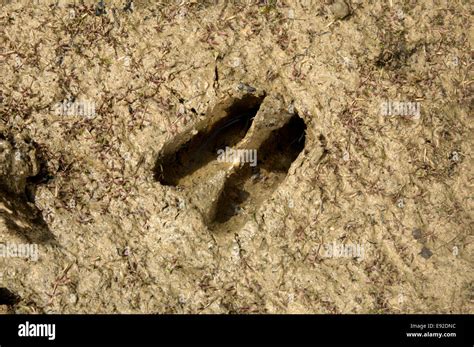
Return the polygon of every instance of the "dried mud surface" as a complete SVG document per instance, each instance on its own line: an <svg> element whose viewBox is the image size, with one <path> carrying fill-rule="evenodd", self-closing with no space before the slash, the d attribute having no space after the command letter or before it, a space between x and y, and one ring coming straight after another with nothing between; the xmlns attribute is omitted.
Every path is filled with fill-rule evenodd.
<svg viewBox="0 0 474 347"><path fill-rule="evenodd" d="M335 1L202 2L198 1L162 2L134 1L134 7L124 8L126 1L106 1L105 11L98 10L96 2L70 1L1 1L0 178L0 242L4 244L39 244L39 260L0 257L0 313L22 313L474 313L472 110L472 5L470 1ZM217 144L263 145L260 171L215 162L210 154ZM381 116L380 105L384 100L418 101L422 105L420 118ZM94 117L54 114L54 105L65 100L92 100L97 111ZM359 244L365 249L362 257L325 257L325 244ZM300 118L302 132L270 133L271 127L292 116ZM231 122L233 129L212 137L212 131Z"/></svg>

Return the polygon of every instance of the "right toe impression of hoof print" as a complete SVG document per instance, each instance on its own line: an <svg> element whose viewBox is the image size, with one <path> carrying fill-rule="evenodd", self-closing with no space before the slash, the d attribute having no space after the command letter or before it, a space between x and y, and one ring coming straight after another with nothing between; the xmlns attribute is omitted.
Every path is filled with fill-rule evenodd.
<svg viewBox="0 0 474 347"><path fill-rule="evenodd" d="M219 104L211 110L204 121L185 134L164 145L155 167L155 179L163 185L178 187L186 192L190 201L201 214L205 223L213 233L228 233L242 228L285 179L292 164L305 147L306 123L295 113L290 113L281 98L268 95L262 92L231 98Z"/></svg>

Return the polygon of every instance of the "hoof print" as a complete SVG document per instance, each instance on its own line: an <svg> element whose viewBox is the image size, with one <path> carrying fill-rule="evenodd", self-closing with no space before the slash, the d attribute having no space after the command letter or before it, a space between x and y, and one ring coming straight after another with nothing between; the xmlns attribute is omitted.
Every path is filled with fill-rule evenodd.
<svg viewBox="0 0 474 347"><path fill-rule="evenodd" d="M167 144L155 165L155 179L163 185L184 187L191 197L190 199L202 214L210 230L214 232L227 232L239 229L258 209L261 204L273 193L286 177L291 165L303 150L305 145L306 125L297 113L289 113L278 98L247 95L242 98L217 106L208 118L207 123L199 124L189 136L184 136L181 144Z"/></svg>

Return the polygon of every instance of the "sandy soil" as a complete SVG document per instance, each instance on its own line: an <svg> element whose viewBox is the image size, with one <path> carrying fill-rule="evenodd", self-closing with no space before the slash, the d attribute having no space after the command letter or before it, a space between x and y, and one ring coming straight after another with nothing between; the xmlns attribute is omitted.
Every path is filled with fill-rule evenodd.
<svg viewBox="0 0 474 347"><path fill-rule="evenodd" d="M165 1L105 1L104 8L96 1L2 1L1 5L0 174L0 246L37 245L38 257L0 256L0 313L436 313L474 313L472 77L472 3L466 0L314 1ZM259 168L217 162L211 153L218 147L228 143L241 149L257 148L262 160ZM380 114L385 101L420 103L420 116ZM95 114L87 117L79 111L58 113L57 104L66 101L95 106ZM337 246L356 252L335 253Z"/></svg>

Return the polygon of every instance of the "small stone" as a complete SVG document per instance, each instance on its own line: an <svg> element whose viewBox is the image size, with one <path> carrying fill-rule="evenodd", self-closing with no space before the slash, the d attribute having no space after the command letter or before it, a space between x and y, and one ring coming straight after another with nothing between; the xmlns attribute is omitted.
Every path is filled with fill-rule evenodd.
<svg viewBox="0 0 474 347"><path fill-rule="evenodd" d="M421 230L422 229L417 228L413 230L412 235L416 240L421 240L423 238L423 234Z"/></svg>
<svg viewBox="0 0 474 347"><path fill-rule="evenodd" d="M343 0L337 0L332 4L331 8L331 12L332 12L335 19L343 19L347 17L350 13L350 9L346 2Z"/></svg>
<svg viewBox="0 0 474 347"><path fill-rule="evenodd" d="M70 294L69 297L69 303L72 304L76 304L78 300L78 299L77 295L73 294Z"/></svg>
<svg viewBox="0 0 474 347"><path fill-rule="evenodd" d="M124 257L128 257L130 255L130 251L129 247L125 247L122 254L123 254Z"/></svg>
<svg viewBox="0 0 474 347"><path fill-rule="evenodd" d="M128 0L124 8L123 9L124 11L133 12L134 8L133 0Z"/></svg>
<svg viewBox="0 0 474 347"><path fill-rule="evenodd" d="M295 112L295 107L293 102L289 104L288 109L288 113L292 115L293 115L297 112Z"/></svg>
<svg viewBox="0 0 474 347"><path fill-rule="evenodd" d="M288 13L288 17L289 19L293 19L295 18L295 14L293 9L289 9Z"/></svg>
<svg viewBox="0 0 474 347"><path fill-rule="evenodd" d="M396 14L399 20L401 20L405 19L405 12L404 14L403 10L399 9L401 10L398 10Z"/></svg>
<svg viewBox="0 0 474 347"><path fill-rule="evenodd" d="M248 93L252 93L256 92L256 88L253 87L247 84L240 82L237 87L238 90L241 91Z"/></svg>
<svg viewBox="0 0 474 347"><path fill-rule="evenodd" d="M256 172L258 173L256 173L251 176L251 180L253 181L257 181L261 176L260 177L260 173Z"/></svg>
<svg viewBox="0 0 474 347"><path fill-rule="evenodd" d="M234 58L231 65L235 68L239 67L241 64L241 59L239 58Z"/></svg>
<svg viewBox="0 0 474 347"><path fill-rule="evenodd" d="M397 207L401 209L403 209L405 205L403 198L400 198L397 202Z"/></svg>
<svg viewBox="0 0 474 347"><path fill-rule="evenodd" d="M433 255L432 251L426 247L423 247L420 253L420 254L423 258L428 259Z"/></svg>
<svg viewBox="0 0 474 347"><path fill-rule="evenodd" d="M105 5L103 0L100 0L96 6L95 13L96 17L97 16L105 15L106 13Z"/></svg>

